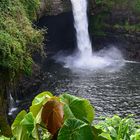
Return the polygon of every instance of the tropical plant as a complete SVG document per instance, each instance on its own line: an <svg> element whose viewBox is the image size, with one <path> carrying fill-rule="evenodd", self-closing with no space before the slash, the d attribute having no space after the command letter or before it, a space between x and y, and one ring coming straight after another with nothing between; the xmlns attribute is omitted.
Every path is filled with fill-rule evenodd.
<svg viewBox="0 0 140 140"><path fill-rule="evenodd" d="M70 140L72 139L77 140L83 140L85 139L92 140L94 136L93 134L93 130L91 125L94 117L94 109L88 100L70 95L68 94L64 94L58 97L53 96L50 92L43 92L35 97L30 108L30 112L28 113L24 110L19 113L13 123L11 129L12 129L13 137L17 140L31 140L35 139L42 140L47 140L56 139L61 140L65 139Z"/></svg>
<svg viewBox="0 0 140 140"><path fill-rule="evenodd" d="M31 105L28 113L24 110L19 113L15 119L11 127L13 136L12 139L15 140L140 140L140 131L133 120L134 119L128 118L122 119L116 115L112 118L106 118L106 120L94 126L92 124L94 117L95 112L93 107L88 100L78 97L73 96L66 93L63 94L58 97L54 96L49 92L42 92L34 98ZM11 140L2 136L1 135L0 140Z"/></svg>
<svg viewBox="0 0 140 140"><path fill-rule="evenodd" d="M105 120L97 124L95 127L102 130L102 131L106 132L110 134L112 140L140 140L140 126L136 124L134 120L131 115L123 119L122 120L119 116L115 115L111 118L105 118Z"/></svg>

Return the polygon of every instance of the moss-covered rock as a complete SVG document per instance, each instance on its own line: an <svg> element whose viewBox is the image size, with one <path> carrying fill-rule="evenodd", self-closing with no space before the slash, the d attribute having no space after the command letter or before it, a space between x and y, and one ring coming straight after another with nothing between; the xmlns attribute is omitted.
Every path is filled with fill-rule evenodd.
<svg viewBox="0 0 140 140"><path fill-rule="evenodd" d="M40 2L38 1L40 0L1 0L0 3L0 117L0 133L7 135L8 135L9 131L7 123L7 116L6 114L8 110L7 107L9 92L12 89L16 79L19 75L24 73L29 74L31 73L33 61L32 59L32 55L34 51L42 49L43 35L42 31L39 30L34 27L33 26L32 21L36 20L37 16L36 12L39 7ZM7 129L7 131L4 130Z"/></svg>
<svg viewBox="0 0 140 140"><path fill-rule="evenodd" d="M42 32L33 28L32 25L31 20L35 20L36 18L35 10L37 9L38 5L38 0L34 0L30 3L25 0L21 2L20 0L2 0L0 3L0 15L1 13L0 20L0 63L1 71L14 72L16 73L21 72L30 73L31 69L32 61L31 55L33 50L34 50L40 47L43 39Z"/></svg>
<svg viewBox="0 0 140 140"><path fill-rule="evenodd" d="M132 32L130 33L139 32L140 30L140 25L139 27L140 19L140 0L132 0L134 1L126 0L90 0L90 15L92 15L90 21L91 28L90 28L92 33L98 34L98 32L103 32L108 31L106 30L111 31L113 30L117 32L118 29L122 29L122 32L124 29L127 33ZM94 29L93 27L94 25Z"/></svg>
<svg viewBox="0 0 140 140"><path fill-rule="evenodd" d="M41 0L40 8L38 10L38 14L40 18L42 15L56 15L66 12L71 11L71 4L70 0Z"/></svg>

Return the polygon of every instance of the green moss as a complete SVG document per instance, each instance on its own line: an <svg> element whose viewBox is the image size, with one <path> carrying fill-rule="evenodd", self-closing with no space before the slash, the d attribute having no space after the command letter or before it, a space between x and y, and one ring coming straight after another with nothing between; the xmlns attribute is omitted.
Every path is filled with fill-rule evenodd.
<svg viewBox="0 0 140 140"><path fill-rule="evenodd" d="M35 13L37 8L39 4L38 0L10 0L1 0L0 3L0 15L1 13L0 20L0 66L2 70L3 71L7 71L11 73L22 73L20 72L30 73L31 71L31 67L33 62L31 56L33 51L36 50L41 47L43 39L43 37L42 32L38 30L33 28L32 25L31 20L32 20L36 19L36 15Z"/></svg>
<svg viewBox="0 0 140 140"><path fill-rule="evenodd" d="M95 14L90 16L89 21L89 26L91 34L93 34L99 36L104 36L106 35L104 31L104 29L105 29L107 25L106 25L105 21L109 15L111 10L114 3L114 0L95 0L96 4L94 12L95 12Z"/></svg>
<svg viewBox="0 0 140 140"><path fill-rule="evenodd" d="M0 136L3 135L7 137L12 137L12 134L10 126L8 125L4 117L2 116L0 116Z"/></svg>
<svg viewBox="0 0 140 140"><path fill-rule="evenodd" d="M0 48L0 55L1 53L0 57L1 61L0 62L0 66L4 69L9 69L13 71L19 71L17 70L22 69L27 72L26 67L26 65L30 66L32 62L30 57L26 54L25 46L22 45L18 40L18 39L12 36L8 33L4 31L0 31L0 46L3 46L1 47Z"/></svg>
<svg viewBox="0 0 140 140"><path fill-rule="evenodd" d="M124 9L128 9L128 10L136 13L140 13L140 0L131 0L133 1L129 0L96 0L96 4L99 5L103 5L111 9L109 10L112 10L114 8Z"/></svg>
<svg viewBox="0 0 140 140"><path fill-rule="evenodd" d="M97 6L101 6L102 7L103 6L107 8L107 9L111 9L113 6L115 2L115 0L95 0Z"/></svg>
<svg viewBox="0 0 140 140"><path fill-rule="evenodd" d="M106 19L107 13L105 12L101 12L103 13L100 13L96 15L92 16L92 14L89 19L90 19L89 25L91 34L93 34L99 36L105 36L106 35L104 31L104 29L106 26L105 22L104 24L105 17Z"/></svg>
<svg viewBox="0 0 140 140"><path fill-rule="evenodd" d="M133 11L137 13L140 13L140 0L134 0L132 7L133 7Z"/></svg>
<svg viewBox="0 0 140 140"><path fill-rule="evenodd" d="M123 25L121 25L117 24L113 25L113 28L119 29L123 29L129 32L140 32L140 24L136 24L132 25L130 24L126 21L127 22Z"/></svg>
<svg viewBox="0 0 140 140"><path fill-rule="evenodd" d="M20 0L21 4L22 3L27 15L30 20L36 20L37 16L36 15L36 11L37 11L40 4L40 0Z"/></svg>
<svg viewBox="0 0 140 140"><path fill-rule="evenodd" d="M94 35L104 36L105 34L104 30L107 29L112 28L121 29L125 30L129 32L135 32L140 31L140 25L139 23L135 24L133 24L129 22L129 18L131 18L133 14L135 18L136 17L140 15L140 0L135 0L131 1L127 0L96 0L96 9L94 9L98 11L94 11L95 13L95 15L90 17L90 29L91 33L96 34ZM120 11L125 12L126 10L126 14L127 16L125 17L123 22L118 20L118 22L116 19L116 23L110 23L110 25L108 21L109 17L109 14L112 13L113 13L113 11ZM128 16L127 14L128 12Z"/></svg>

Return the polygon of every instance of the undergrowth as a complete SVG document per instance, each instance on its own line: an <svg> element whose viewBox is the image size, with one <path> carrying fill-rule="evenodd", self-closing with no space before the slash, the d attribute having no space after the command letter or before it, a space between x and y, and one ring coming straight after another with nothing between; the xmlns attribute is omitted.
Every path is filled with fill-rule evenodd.
<svg viewBox="0 0 140 140"><path fill-rule="evenodd" d="M40 49L42 44L43 39L43 35L42 32L32 27L32 21L36 19L36 11L39 5L39 0L1 0L0 3L0 54L0 67L1 72L6 71L10 73L21 73L23 72L28 74L31 73L31 68L33 61L31 56L34 50Z"/></svg>
<svg viewBox="0 0 140 140"><path fill-rule="evenodd" d="M24 110L19 113L12 124L11 129L12 135L5 134L5 129L0 128L0 139L3 140L140 140L140 127L131 116L125 118L121 118L116 115L111 118L105 118L105 120L99 122L95 125L93 125L93 122L95 114L95 109L88 100L65 93L58 96L54 96L49 92L42 92L36 96L33 100L28 113Z"/></svg>

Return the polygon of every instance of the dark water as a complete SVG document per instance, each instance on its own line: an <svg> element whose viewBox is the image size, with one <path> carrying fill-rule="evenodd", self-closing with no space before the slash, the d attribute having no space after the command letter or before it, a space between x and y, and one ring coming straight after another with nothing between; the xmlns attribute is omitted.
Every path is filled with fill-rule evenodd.
<svg viewBox="0 0 140 140"><path fill-rule="evenodd" d="M84 72L73 72L69 69L63 67L62 65L54 63L53 61L49 61L51 62L47 62L44 66L44 70L46 71L46 77L40 87L38 92L44 91L45 90L49 90L55 94L56 95L58 95L64 92L67 92L73 95L79 96L88 99L92 104L95 108L96 112L96 118L99 116L112 116L113 114L117 114L121 116L125 116L129 114L136 114L135 118L140 119L140 68L140 64L127 63L123 68L116 72L109 72L104 70L89 72L88 71Z"/></svg>
<svg viewBox="0 0 140 140"><path fill-rule="evenodd" d="M67 92L73 95L79 96L88 99L92 104L95 108L96 112L96 120L100 116L112 116L113 114L117 114L121 116L125 116L129 114L135 114L136 119L140 120L140 63L127 63L123 68L118 71L114 72L110 72L107 70L103 69L99 71L73 72L69 69L65 68L61 65L56 63L52 60L47 59L47 63L44 63L43 68L44 74L41 79L41 83L39 87L35 86L34 93L29 90L29 94L27 94L27 98L22 100L17 104L18 112L22 109L27 109L30 105L32 100L35 95L45 90L50 91L56 95L58 95L64 92ZM47 41L45 41L47 51L48 55L56 51L56 48L62 50L67 50L71 47L68 46L74 46L75 42L74 31L73 23L72 25L73 19L72 13L67 13L69 14L64 15L45 17L41 20L39 24L41 28L45 26L48 27ZM40 80L36 80L35 82L40 82ZM100 44L103 44L102 40ZM36 83L33 84L36 85ZM16 115L16 113L13 114Z"/></svg>
<svg viewBox="0 0 140 140"><path fill-rule="evenodd" d="M51 91L54 95L58 95L63 93L66 92L70 94L82 97L87 99L90 100L91 104L95 107L96 115L95 119L98 120L99 116L112 116L115 114L117 114L124 117L130 114L135 114L135 118L140 122L140 67L140 63L127 63L123 68L118 71L114 72L109 72L104 70L88 72L89 71L83 72L74 72L69 69L65 68L61 65L54 62L54 61L51 60L44 64L44 75L42 78L42 82L40 86L37 91L30 96L26 96L28 97L20 102L19 101L17 113L18 112L22 109L27 109L31 104L31 102L35 95L43 91ZM15 117L16 113L13 114L13 118Z"/></svg>

